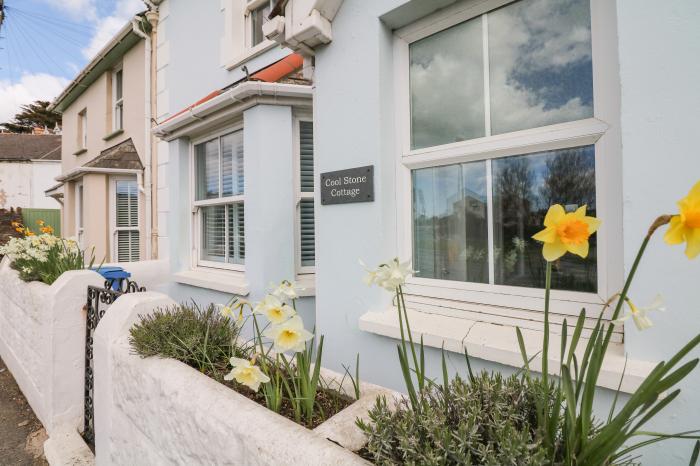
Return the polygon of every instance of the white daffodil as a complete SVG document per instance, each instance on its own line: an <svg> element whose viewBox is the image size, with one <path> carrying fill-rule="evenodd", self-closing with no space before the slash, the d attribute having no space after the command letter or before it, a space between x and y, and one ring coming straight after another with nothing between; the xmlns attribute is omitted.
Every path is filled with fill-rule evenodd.
<svg viewBox="0 0 700 466"><path fill-rule="evenodd" d="M239 383L248 387L254 391L257 392L261 383L266 383L270 381L269 377L262 372L258 367L254 365L254 360L246 360L246 359L231 357L230 364L234 367L228 374L224 376L224 380L234 380Z"/></svg>
<svg viewBox="0 0 700 466"><path fill-rule="evenodd" d="M235 313L233 308L227 305L219 304L215 304L215 306L221 316L226 317L230 319L234 319L235 317Z"/></svg>
<svg viewBox="0 0 700 466"><path fill-rule="evenodd" d="M289 351L300 352L305 350L305 343L313 338L313 334L305 329L301 317L296 315L279 325L273 325L264 332L263 335L273 340L274 344L274 350L278 352L284 352Z"/></svg>
<svg viewBox="0 0 700 466"><path fill-rule="evenodd" d="M410 261L401 263L397 257L386 263L381 265L375 270L368 269L360 260L360 263L366 268L367 274L363 281L369 286L375 284L391 292L395 292L398 287L405 284L406 278L415 272L410 267Z"/></svg>
<svg viewBox="0 0 700 466"><path fill-rule="evenodd" d="M662 297L658 294L650 305L645 307L639 308L629 299L626 300L629 308L629 312L618 319L612 321L613 324L620 325L631 316L638 330L643 331L653 326L653 323L647 315L650 311L665 311L666 309Z"/></svg>
<svg viewBox="0 0 700 466"><path fill-rule="evenodd" d="M299 287L295 282L291 282L287 280L283 280L279 285L270 287L274 290L270 293L280 300L287 300L285 299L293 300L298 298L301 291L303 291L303 288Z"/></svg>
<svg viewBox="0 0 700 466"><path fill-rule="evenodd" d="M290 306L284 303L274 295L268 295L254 308L254 312L263 315L274 325L282 324L285 321L296 314L295 310Z"/></svg>

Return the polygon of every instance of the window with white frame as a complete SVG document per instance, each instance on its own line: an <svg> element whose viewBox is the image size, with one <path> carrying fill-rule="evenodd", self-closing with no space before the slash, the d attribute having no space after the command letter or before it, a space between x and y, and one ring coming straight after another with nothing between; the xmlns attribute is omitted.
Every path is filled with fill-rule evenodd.
<svg viewBox="0 0 700 466"><path fill-rule="evenodd" d="M112 119L113 121L112 130L117 131L123 129L123 70L121 67L112 71L112 102L113 112Z"/></svg>
<svg viewBox="0 0 700 466"><path fill-rule="evenodd" d="M313 122L309 120L297 120L296 130L298 135L296 195L297 199L298 251L298 270L301 274L314 272L315 263L315 226L314 203L314 156L313 133Z"/></svg>
<svg viewBox="0 0 700 466"><path fill-rule="evenodd" d="M140 256L140 243L139 224L138 201L138 184L135 178L130 179L126 178L113 178L113 185L114 204L113 225L113 257L119 262L125 262L138 261Z"/></svg>
<svg viewBox="0 0 700 466"><path fill-rule="evenodd" d="M246 44L248 48L252 48L262 43L265 39L262 28L263 24L266 22L271 11L271 4L270 0L247 0L246 11L246 29L247 33Z"/></svg>
<svg viewBox="0 0 700 466"><path fill-rule="evenodd" d="M84 217L83 210L84 202L83 189L83 185L82 181L76 183L75 188L75 211L76 233L77 240L78 244L81 249L85 248L84 241L84 223L83 219Z"/></svg>
<svg viewBox="0 0 700 466"><path fill-rule="evenodd" d="M87 149L87 133L88 129L87 124L87 109L83 109L82 111L78 113L78 149Z"/></svg>
<svg viewBox="0 0 700 466"><path fill-rule="evenodd" d="M608 126L603 120L618 111L594 95L594 71L600 79L616 71L603 68L611 59L594 51L592 30L599 30L596 20L607 7L602 0L493 0L481 2L465 1L396 32L397 76L408 74L408 80L398 85L399 110L403 123L400 138L404 193L403 250L412 256L416 273L411 282L414 303L435 303L430 297L512 308L541 309L538 298L544 285L545 262L541 254L542 245L531 238L541 227L549 205L562 203L568 211L587 204L589 215L602 216L600 197L608 188L601 182L609 176L614 142L604 142ZM554 264L552 283L564 313L579 313L582 303L600 305L611 288L604 264L599 261L605 240L594 234L587 260L567 255Z"/></svg>
<svg viewBox="0 0 700 466"><path fill-rule="evenodd" d="M244 173L243 130L231 131L194 144L194 183L195 239L197 255L195 265L201 266L242 270L245 261L244 208Z"/></svg>

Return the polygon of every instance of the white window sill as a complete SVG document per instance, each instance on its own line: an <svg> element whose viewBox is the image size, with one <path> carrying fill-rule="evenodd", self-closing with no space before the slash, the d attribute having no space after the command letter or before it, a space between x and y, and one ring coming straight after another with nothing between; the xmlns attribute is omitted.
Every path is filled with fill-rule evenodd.
<svg viewBox="0 0 700 466"><path fill-rule="evenodd" d="M252 48L247 49L244 53L234 58L229 62L225 66L226 70L231 70L246 63L248 61L264 53L278 45L276 42L266 39L264 41Z"/></svg>
<svg viewBox="0 0 700 466"><path fill-rule="evenodd" d="M249 294L249 284L245 277L244 273L231 271L213 271L197 269L173 273L173 279L175 282L192 286L209 289L222 292L245 296Z"/></svg>
<svg viewBox="0 0 700 466"><path fill-rule="evenodd" d="M514 327L481 322L460 318L409 310L408 314L414 341L423 337L424 345L437 348L443 347L451 352L464 353L465 347L471 357L520 368L523 363ZM367 312L360 317L359 326L361 330L393 338L400 338L398 316L395 307L383 312ZM625 364L623 344L611 343L600 373L597 385L613 390L617 389ZM631 394L637 389L656 364L640 360L628 359L620 391ZM542 349L542 331L521 329L527 353L530 358ZM560 338L553 334L550 338L549 372L553 375L558 375ZM541 370L541 357L536 357L530 364L531 370ZM583 349L586 341L581 341L578 348ZM582 356L577 353L579 360Z"/></svg>
<svg viewBox="0 0 700 466"><path fill-rule="evenodd" d="M295 281L297 285L303 289L299 293L299 297L311 297L315 296L316 292L315 278L315 274L312 273L298 274Z"/></svg>

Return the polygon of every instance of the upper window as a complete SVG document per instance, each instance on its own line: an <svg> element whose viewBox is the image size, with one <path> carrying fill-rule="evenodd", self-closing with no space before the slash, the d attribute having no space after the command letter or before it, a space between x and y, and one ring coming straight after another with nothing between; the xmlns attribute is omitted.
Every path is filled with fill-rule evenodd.
<svg viewBox="0 0 700 466"><path fill-rule="evenodd" d="M491 0L477 4L464 2L454 6L452 14L440 13L398 31L400 60L408 69L409 80L400 86L407 101L401 105L405 110L402 161L409 171L410 192L403 198L410 202L410 229L405 229L414 263L416 283L472 293L464 300L485 300L492 304L538 309L539 303L483 297L485 291L504 295L539 296L526 290L544 288L545 263L541 253L542 245L530 237L540 230L549 205L560 204L570 211L586 204L589 215L598 215L600 183L609 176L611 155L601 158L601 140L609 127L594 117L593 54L591 0ZM598 302L610 287L600 288L607 275L598 268L599 234L592 237L588 258L565 256L554 265L552 289L575 293L570 301Z"/></svg>
<svg viewBox="0 0 700 466"><path fill-rule="evenodd" d="M417 149L593 117L593 92L590 7L588 0L522 0L476 17L411 43L409 47L410 71L411 149Z"/></svg>
<svg viewBox="0 0 700 466"><path fill-rule="evenodd" d="M271 9L270 0L248 0L247 9L248 14L247 18L248 42L248 47L251 48L256 46L263 42L265 39L262 28L263 24L267 22Z"/></svg>
<svg viewBox="0 0 700 466"><path fill-rule="evenodd" d="M198 232L197 245L197 265L225 268L241 269L245 259L244 210L243 131L239 130L210 139L194 146L194 169L195 181L194 206L197 213L195 227Z"/></svg>
<svg viewBox="0 0 700 466"><path fill-rule="evenodd" d="M313 121L300 120L298 124L298 164L296 189L298 209L297 213L298 223L298 256L299 272L304 273L312 272L315 265L315 226L314 203L314 157L313 134Z"/></svg>
<svg viewBox="0 0 700 466"><path fill-rule="evenodd" d="M78 145L79 149L87 149L87 129L88 131L87 122L87 109L83 109L82 111L78 113Z"/></svg>
<svg viewBox="0 0 700 466"><path fill-rule="evenodd" d="M84 239L84 215L83 211L84 207L84 200L83 196L84 190L82 181L75 184L75 209L76 231L76 235L78 244L81 249L85 248Z"/></svg>
<svg viewBox="0 0 700 466"><path fill-rule="evenodd" d="M114 179L114 191L115 199L113 232L114 256L118 262L125 262L138 261L140 256L140 239L139 224L138 201L138 187L136 179Z"/></svg>
<svg viewBox="0 0 700 466"><path fill-rule="evenodd" d="M123 71L121 68L116 70L112 73L112 87L113 125L113 130L115 131L123 129Z"/></svg>

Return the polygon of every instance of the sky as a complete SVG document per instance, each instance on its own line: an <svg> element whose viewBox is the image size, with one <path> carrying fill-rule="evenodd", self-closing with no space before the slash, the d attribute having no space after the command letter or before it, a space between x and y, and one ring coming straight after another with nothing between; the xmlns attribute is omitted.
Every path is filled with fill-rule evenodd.
<svg viewBox="0 0 700 466"><path fill-rule="evenodd" d="M6 18L0 29L0 122L10 121L21 106L37 100L53 100L90 60L132 16L146 8L142 0L5 0Z"/></svg>

